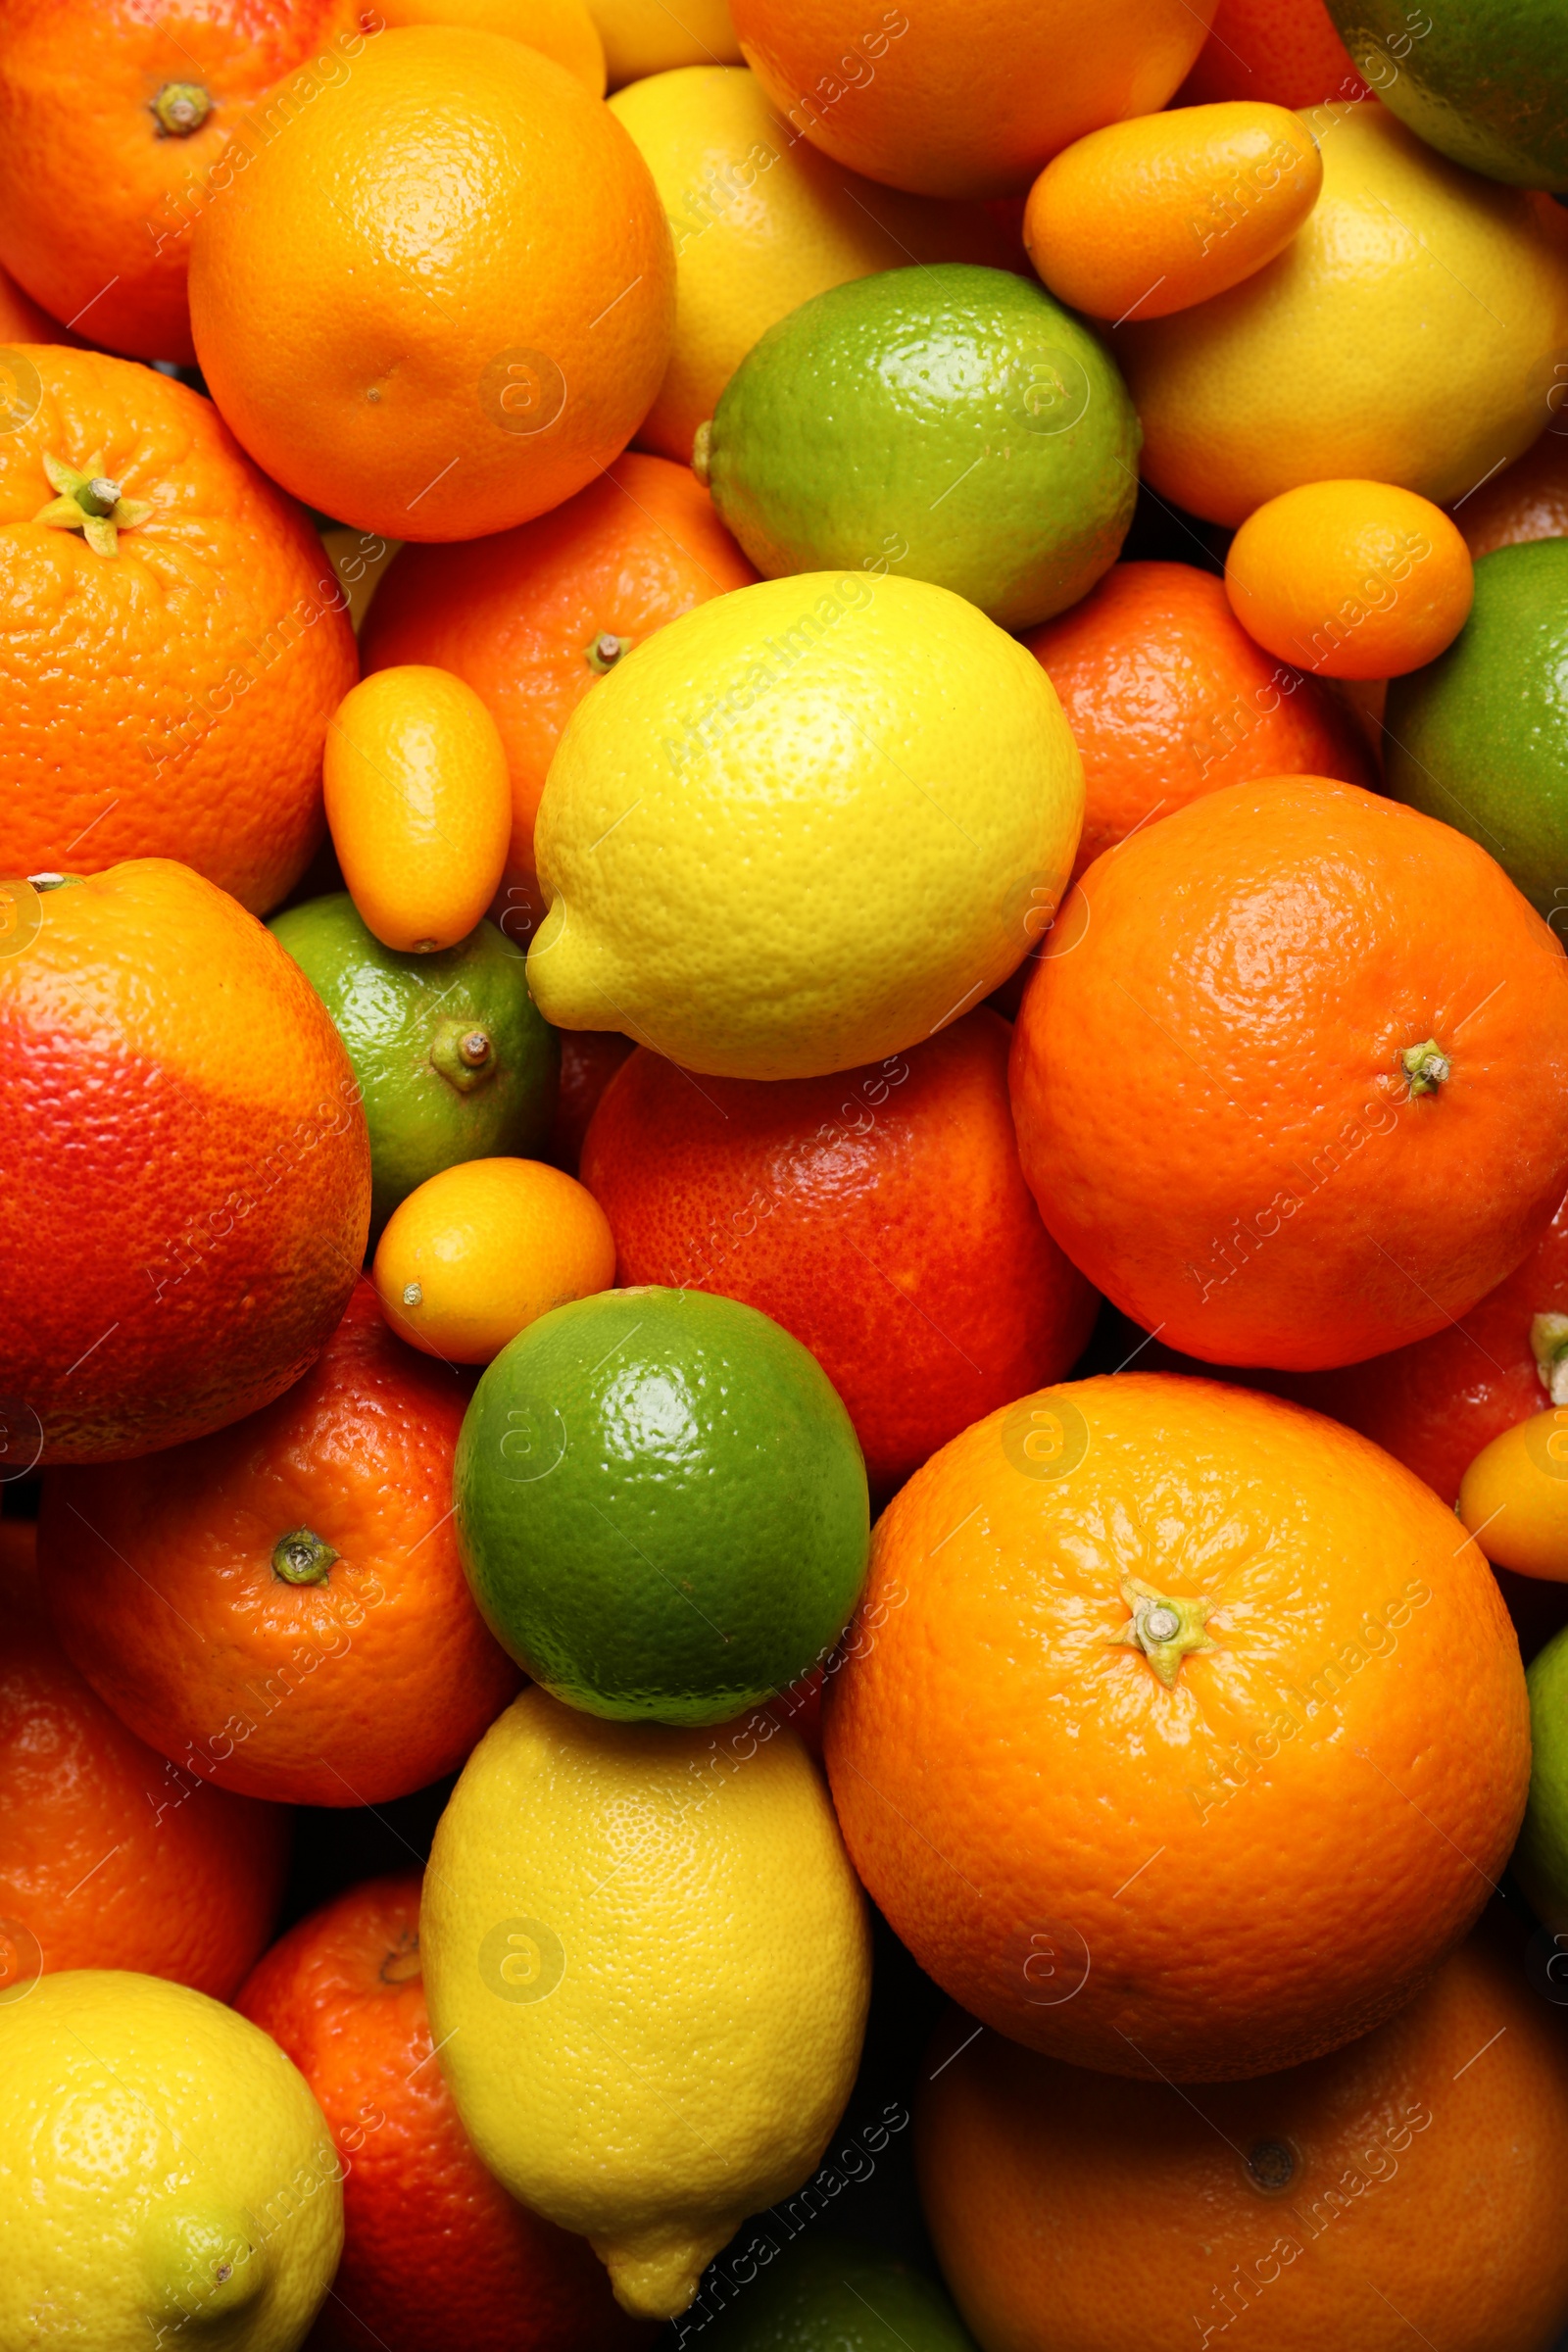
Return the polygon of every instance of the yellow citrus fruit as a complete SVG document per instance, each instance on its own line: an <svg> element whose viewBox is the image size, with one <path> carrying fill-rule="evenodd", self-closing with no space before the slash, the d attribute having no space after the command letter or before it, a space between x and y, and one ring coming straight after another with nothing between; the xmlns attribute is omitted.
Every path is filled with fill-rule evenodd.
<svg viewBox="0 0 1568 2352"><path fill-rule="evenodd" d="M1461 1520L1492 1563L1543 1580L1568 1582L1568 1407L1553 1406L1511 1426L1480 1451L1464 1474L1456 1506Z"/></svg>
<svg viewBox="0 0 1568 2352"><path fill-rule="evenodd" d="M1568 343L1568 250L1548 232L1530 194L1474 175L1429 148L1372 101L1305 110L1323 158L1320 199L1286 251L1232 290L1165 318L1130 318L1111 339L1144 425L1143 473L1156 491L1205 519L1236 525L1266 500L1307 481L1358 477L1400 484L1443 504L1459 499L1532 443L1547 418L1555 358Z"/></svg>
<svg viewBox="0 0 1568 2352"><path fill-rule="evenodd" d="M572 714L549 772L538 812L535 858L550 910L528 955L529 989L546 1019L559 1027L619 1029L689 1069L750 1079L816 1076L897 1054L968 1010L1016 966L1053 914L1070 868L1084 809L1082 762L1054 692L1035 659L963 598L928 583L864 571L797 574L735 590L682 615L627 655Z"/></svg>
<svg viewBox="0 0 1568 2352"><path fill-rule="evenodd" d="M329 2286L343 2243L341 2163L323 2116L303 2077L267 2034L221 2003L183 1985L126 1971L82 1970L50 1974L0 1998L0 2230L7 2249L0 2270L0 2343L9 2348L69 2343L95 2352L148 2352L157 2345L209 2345L229 2352L295 2352Z"/></svg>
<svg viewBox="0 0 1568 2352"><path fill-rule="evenodd" d="M497 724L474 689L448 671L418 663L377 671L355 686L339 706L327 731L322 787L333 845L354 904L367 926L384 945L403 953L433 953L455 946L478 924L502 877L511 831L511 786L506 753Z"/></svg>
<svg viewBox="0 0 1568 2352"><path fill-rule="evenodd" d="M1446 649L1467 619L1474 595L1473 564L1462 533L1442 510L1410 491L1385 482L1333 480L1302 485L1263 504L1236 532L1227 557L1224 588L1235 615L1259 646L1300 669L1337 678L1387 679L1425 666Z"/></svg>
<svg viewBox="0 0 1568 2352"><path fill-rule="evenodd" d="M814 295L854 278L917 263L962 260L1001 265L1007 259L1001 231L980 205L952 204L902 194L834 164L778 118L757 77L746 69L703 66L652 75L618 92L610 105L645 158L670 224L676 255L675 345L662 386L637 433L638 444L687 464L698 427L711 416L729 377L764 330Z"/></svg>
<svg viewBox="0 0 1568 2352"><path fill-rule="evenodd" d="M591 1194L573 1178L543 1162L509 1156L464 1161L429 1178L403 1200L384 1228L371 1272L385 1316L399 1336L426 1352L460 1363L488 1363L516 1333L555 1307L612 1287L615 1271L615 1246L607 1217Z"/></svg>
<svg viewBox="0 0 1568 2352"><path fill-rule="evenodd" d="M623 2307L643 2317L674 2317L693 2299L705 2265L747 2216L795 2191L815 2166L853 2084L868 2003L870 1949L865 1912L822 1780L796 1737L761 1714L707 1732L605 1721L564 1706L535 1686L520 1695L474 1749L437 1829L424 1889L420 1934L431 2025L462 2119L482 2159L515 2197L594 2243Z"/></svg>
<svg viewBox="0 0 1568 2352"><path fill-rule="evenodd" d="M1239 101L1176 109L1108 125L1078 140L1051 162L1034 184L1025 210L1024 240L1037 271L1051 292L1074 309L1115 321L1134 312L1142 320L1161 317L1215 296L1240 282L1283 251L1316 202L1323 176L1320 155L1302 120L1280 105Z"/></svg>
<svg viewBox="0 0 1568 2352"><path fill-rule="evenodd" d="M639 79L690 65L740 65L741 55L726 0L683 0L673 9L663 0L588 0L589 9L604 43L610 87L613 90Z"/></svg>
<svg viewBox="0 0 1568 2352"><path fill-rule="evenodd" d="M603 98L607 84L605 49L596 24L584 0L377 0L376 12L387 29L432 24L502 34L526 44L565 68L598 98Z"/></svg>

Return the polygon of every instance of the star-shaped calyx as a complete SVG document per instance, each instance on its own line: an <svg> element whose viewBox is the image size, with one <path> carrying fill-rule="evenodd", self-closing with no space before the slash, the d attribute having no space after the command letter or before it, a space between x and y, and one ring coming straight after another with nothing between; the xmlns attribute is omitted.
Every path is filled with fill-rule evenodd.
<svg viewBox="0 0 1568 2352"><path fill-rule="evenodd" d="M122 498L119 484L104 474L102 451L89 461L86 470L77 472L54 457L44 456L42 467L57 496L33 516L34 523L82 531L88 546L99 556L112 557L118 553L118 531L133 528L145 521L152 512L150 503Z"/></svg>
<svg viewBox="0 0 1568 2352"><path fill-rule="evenodd" d="M1217 1646L1202 1630L1214 1603L1204 1600L1186 1600L1164 1595L1137 1578L1128 1577L1121 1582L1121 1596L1132 1613L1131 1621L1109 1640L1115 1644L1139 1649L1167 1689L1173 1688L1183 1656L1210 1650Z"/></svg>

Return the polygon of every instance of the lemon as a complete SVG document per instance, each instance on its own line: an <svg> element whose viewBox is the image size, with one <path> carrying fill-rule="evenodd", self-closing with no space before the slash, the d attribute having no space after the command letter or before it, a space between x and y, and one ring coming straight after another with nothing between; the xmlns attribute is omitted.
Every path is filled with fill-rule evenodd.
<svg viewBox="0 0 1568 2352"><path fill-rule="evenodd" d="M764 330L818 293L854 279L909 264L956 260L1001 263L1005 257L1002 233L981 207L912 196L873 182L832 162L777 117L756 76L743 67L696 66L644 78L617 92L610 106L644 155L669 221L678 264L674 351L658 397L638 432L638 444L686 464L699 426L710 417L731 374Z"/></svg>
<svg viewBox="0 0 1568 2352"><path fill-rule="evenodd" d="M674 8L665 0L589 0L589 11L605 47L609 86L616 91L621 85L676 68L697 64L740 65L741 55L726 0L680 0Z"/></svg>
<svg viewBox="0 0 1568 2352"><path fill-rule="evenodd" d="M853 2084L868 2002L870 1951L865 1911L823 1783L797 1739L760 1716L709 1733L614 1723L575 1712L530 1687L490 1729L469 1759L437 1829L422 1897L421 1947L433 2034L461 2117L485 2163L515 2197L592 2241L625 2309L651 2319L676 2316L695 2296L703 2268L747 2215L794 2192L815 2167Z"/></svg>
<svg viewBox="0 0 1568 2352"><path fill-rule="evenodd" d="M1531 444L1549 421L1555 366L1568 342L1568 260L1528 194L1479 177L1432 151L1379 105L1336 103L1303 111L1321 148L1324 177L1318 203L1285 253L1227 293L1164 318L1122 325L1111 340L1144 425L1143 473L1158 492L1210 520L1237 525L1266 500L1307 481L1361 477L1402 485L1440 504L1458 500Z"/></svg>
<svg viewBox="0 0 1568 2352"><path fill-rule="evenodd" d="M201 2346L204 2352L295 2352L331 2281L342 2244L341 2164L320 2110L303 2078L268 2034L208 1995L134 1972L86 1970L48 1975L0 2004L0 2347L77 2343L93 2352L147 2352L158 2344Z"/></svg>
<svg viewBox="0 0 1568 2352"><path fill-rule="evenodd" d="M805 1077L849 1068L903 1051L966 1011L1019 964L1050 918L1068 874L1082 820L1083 768L1062 710L1039 662L967 601L932 584L863 570L794 575L746 587L692 610L635 648L573 712L548 774L535 833L539 872L550 909L528 956L528 987L547 1021L565 1028L617 1028L690 1069L748 1078Z"/></svg>

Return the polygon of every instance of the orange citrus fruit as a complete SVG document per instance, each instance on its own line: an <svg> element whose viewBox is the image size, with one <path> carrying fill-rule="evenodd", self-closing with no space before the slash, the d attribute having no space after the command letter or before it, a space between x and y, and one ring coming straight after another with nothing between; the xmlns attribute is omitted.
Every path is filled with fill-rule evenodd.
<svg viewBox="0 0 1568 2352"><path fill-rule="evenodd" d="M1548 1406L1510 1426L1488 1444L1467 1467L1460 1485L1457 1509L1461 1521L1494 1564L1530 1577L1568 1584L1568 1406Z"/></svg>
<svg viewBox="0 0 1568 2352"><path fill-rule="evenodd" d="M1456 504L1452 511L1474 561L1499 547L1546 538L1568 536L1568 414L1565 410L1525 454ZM1566 369L1555 392L1558 403L1568 391L1568 373Z"/></svg>
<svg viewBox="0 0 1568 2352"><path fill-rule="evenodd" d="M1044 1390L978 1422L917 1472L878 1521L857 1641L825 1692L825 1754L844 1835L865 1887L923 1969L978 2019L1026 2045L1104 2072L1207 2082L1297 2065L1366 2033L1405 2002L1477 1917L1517 1835L1529 1779L1528 1706L1518 1645L1486 1561L1428 1488L1350 1431L1272 1397L1216 1383L1127 1373Z"/></svg>
<svg viewBox="0 0 1568 2352"><path fill-rule="evenodd" d="M606 85L605 45L584 0L377 0L375 13L389 28L432 24L502 34L530 46L572 74L596 99L604 96Z"/></svg>
<svg viewBox="0 0 1568 2352"><path fill-rule="evenodd" d="M1266 102L1293 109L1309 108L1332 100L1356 101L1367 92L1322 0L1219 0L1206 40L1176 99L1181 106L1242 100Z"/></svg>
<svg viewBox="0 0 1568 2352"><path fill-rule="evenodd" d="M1317 675L1383 680L1427 665L1448 647L1469 614L1474 592L1472 558L1459 529L1442 510L1408 490L1381 481L1319 481L1289 490L1255 510L1234 536L1226 560L1225 590L1239 621L1268 651Z"/></svg>
<svg viewBox="0 0 1568 2352"><path fill-rule="evenodd" d="M438 1173L408 1195L393 1212L377 1247L371 1275L390 1327L415 1347L451 1362L487 1363L521 1330L551 1309L611 1287L615 1277L615 1245L603 1208L574 1177L538 1160L497 1157L466 1161Z"/></svg>
<svg viewBox="0 0 1568 2352"><path fill-rule="evenodd" d="M619 453L651 402L669 359L675 271L670 237L648 170L621 125L564 68L502 34L421 24L377 35L345 82L321 95L197 221L189 272L193 330L204 376L235 435L276 480L337 520L403 540L466 540L513 526L568 499Z"/></svg>

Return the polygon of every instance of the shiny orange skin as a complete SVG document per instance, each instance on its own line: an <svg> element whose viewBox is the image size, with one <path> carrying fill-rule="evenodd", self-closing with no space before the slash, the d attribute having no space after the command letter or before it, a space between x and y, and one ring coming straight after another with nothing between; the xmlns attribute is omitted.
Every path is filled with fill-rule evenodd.
<svg viewBox="0 0 1568 2352"><path fill-rule="evenodd" d="M1560 2015L1527 1984L1520 1955L1480 1933L1457 1951L1412 2003L1366 2039L1308 2065L1244 2084L1204 2086L1179 2099L1161 2085L1113 2081L1021 2052L988 2033L943 2064L973 2024L956 2017L939 2030L916 2109L914 2146L924 2208L948 2284L987 2352L1173 2352L1255 2341L1276 2352L1404 2352L1423 2343L1450 2352L1542 2352L1568 2320L1568 2256L1555 2190L1568 2161L1568 2052ZM1277 2193L1258 2188L1247 2166L1252 2151L1283 2151L1292 2175Z"/></svg>
<svg viewBox="0 0 1568 2352"><path fill-rule="evenodd" d="M177 382L132 363L54 344L18 347L15 356L41 378L41 402L28 423L0 436L0 765L28 779L26 792L7 794L0 816L0 872L98 871L130 858L173 857L261 913L278 904L302 874L322 836L321 757L330 715L357 675L357 654L342 593L315 531L238 449L211 403ZM129 499L151 502L154 512L106 558L88 548L81 533L33 521L53 495L42 462L48 455L78 470L99 460ZM9 387L0 353L0 395Z"/></svg>
<svg viewBox="0 0 1568 2352"><path fill-rule="evenodd" d="M1104 0L1091 21L1072 0L1044 0L1022 13L1005 0L923 0L920 8L873 7L848 18L842 0L731 0L730 13L743 55L790 126L842 165L900 189L941 197L992 198L1023 193L1052 156L1096 127L1162 109L1200 51L1212 13L1208 0Z"/></svg>
<svg viewBox="0 0 1568 2352"><path fill-rule="evenodd" d="M1450 828L1357 788L1307 776L1259 780L1201 798L1096 861L1067 899L1026 993L1015 1030L1010 1083L1023 1165L1050 1230L1082 1270L1139 1324L1204 1362L1313 1370L1357 1361L1425 1337L1477 1304L1538 1242L1568 1185L1568 962L1556 938L1485 852ZM1447 1062L1447 1076L1414 1094L1401 1056L1431 1045Z"/></svg>
<svg viewBox="0 0 1568 2352"><path fill-rule="evenodd" d="M8 1460L41 1443L43 1461L100 1460L146 1452L203 1435L263 1407L308 1368L337 1323L354 1283L369 1227L369 1153L357 1080L322 1003L270 935L229 898L173 860L145 859L36 896L24 885L6 885L0 947L24 943L0 957L0 1131L6 1136L6 1184L0 1188L0 1300L7 1336Z"/></svg>
<svg viewBox="0 0 1568 2352"><path fill-rule="evenodd" d="M352 0L7 0L4 43L0 45L0 261L46 311L98 344L144 359L194 360L185 291L191 223L211 197L207 178L237 137L273 138L321 88L350 72L366 44ZM186 136L166 135L151 109L170 83L204 86L214 103L204 122Z"/></svg>
<svg viewBox="0 0 1568 2352"><path fill-rule="evenodd" d="M292 1820L286 1810L220 1790L178 1770L130 1733L74 1669L62 1651L36 1585L33 1526L10 1520L0 1530L0 1605L5 1627L0 1668L0 1988L23 1982L35 1969L116 1968L168 1978L227 2001L269 1938L282 1891Z"/></svg>
<svg viewBox="0 0 1568 2352"><path fill-rule="evenodd" d="M775 1082L692 1077L640 1048L608 1086L584 1142L581 1177L606 1209L615 1239L619 1282L711 1290L761 1309L815 1353L851 1413L874 1493L890 1494L929 1455L981 1414L1069 1370L1090 1335L1099 1299L1047 1236L1019 1167L1006 1094L1007 1024L983 1006L907 1054L834 1077Z"/></svg>
<svg viewBox="0 0 1568 2352"><path fill-rule="evenodd" d="M457 1767L519 1686L516 1671L484 1628L466 1592L451 1527L451 1461L469 1387L458 1374L406 1348L387 1331L369 1282L363 1280L318 1362L289 1393L244 1423L155 1460L84 1467L49 1475L40 1517L40 1556L60 1636L74 1663L125 1723L189 1772L250 1795L328 1806L372 1804L416 1789ZM322 1582L291 1584L273 1569L274 1546L306 1529L336 1553Z"/></svg>
<svg viewBox="0 0 1568 2352"><path fill-rule="evenodd" d="M1206 792L1254 776L1309 772L1371 785L1376 773L1358 729L1330 691L1263 653L1232 614L1221 579L1185 564L1136 561L1115 564L1076 607L1022 638L1052 678L1084 760L1087 809L1072 878L1076 879L1096 858L1156 815L1163 817Z"/></svg>
<svg viewBox="0 0 1568 2352"><path fill-rule="evenodd" d="M1475 561L1498 547L1568 535L1568 410L1563 410L1563 399L1568 396L1568 372L1558 377L1553 399L1559 413L1556 422L1542 434L1530 450L1454 508L1453 516Z"/></svg>
<svg viewBox="0 0 1568 2352"><path fill-rule="evenodd" d="M277 482L341 523L405 541L466 540L513 527L563 503L599 473L629 441L662 382L673 339L675 264L671 236L648 166L613 115L560 64L499 33L427 24L378 32L346 79L255 155L242 179L202 213L193 236L189 285L193 335L206 382L239 440Z"/></svg>
<svg viewBox="0 0 1568 2352"><path fill-rule="evenodd" d="M1349 479L1303 483L1267 501L1241 523L1226 552L1225 590L1236 616L1264 649L1318 675L1366 684L1400 676L1435 662L1455 639L1471 612L1474 591L1472 559L1462 534L1446 511L1402 487L1389 482Z"/></svg>
<svg viewBox="0 0 1568 2352"><path fill-rule="evenodd" d="M293 1927L261 1960L235 1998L236 2009L270 2034L304 2075L322 2109L344 2164L345 2253L309 2342L314 2352L616 2352L649 2342L654 2331L622 2315L588 2244L514 2202L481 2164L465 2133L433 2050L418 1947L419 1875L411 1871L355 1886Z"/></svg>
<svg viewBox="0 0 1568 2352"><path fill-rule="evenodd" d="M1262 100L1296 110L1334 100L1358 101L1367 91L1321 0L1219 0L1210 31L1175 102L1182 106L1241 99Z"/></svg>
<svg viewBox="0 0 1568 2352"><path fill-rule="evenodd" d="M75 340L27 296L7 272L0 269L0 343L66 342ZM11 385L0 378L0 388L10 400Z"/></svg>
<svg viewBox="0 0 1568 2352"><path fill-rule="evenodd" d="M470 545L405 547L385 575L365 624L360 651L366 673L413 662L453 670L482 697L502 732L511 771L514 813L512 846L493 916L523 947L542 907L533 863L533 825L550 761L568 716L602 674L589 663L588 649L607 633L630 648L699 603L756 581L757 575L715 514L708 492L685 467L654 456L626 452L571 500L530 523Z"/></svg>
<svg viewBox="0 0 1568 2352"><path fill-rule="evenodd" d="M1206 1381L1129 1372L1047 1389L976 1424L920 1469L877 1522L867 1584L844 1667L826 1686L823 1743L838 1815L858 1873L897 1935L949 1994L1010 2040L1108 2073L1206 2082L1247 2078L1333 2050L1392 2015L1469 1930L1511 1850L1529 1780L1528 1711L1518 1645L1486 1561L1428 1488L1353 1433L1270 1396ZM1170 1688L1128 1637L1136 1621L1129 1579L1202 1613L1210 1642L1176 1659Z"/></svg>

